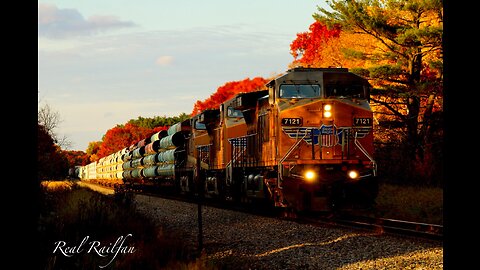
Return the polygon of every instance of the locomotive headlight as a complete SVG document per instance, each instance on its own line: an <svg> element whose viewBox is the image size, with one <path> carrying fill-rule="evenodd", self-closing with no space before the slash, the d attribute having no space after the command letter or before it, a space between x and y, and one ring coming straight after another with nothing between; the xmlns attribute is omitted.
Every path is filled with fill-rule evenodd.
<svg viewBox="0 0 480 270"><path fill-rule="evenodd" d="M331 113L332 107L333 106L329 104L325 104L324 106L323 115L325 118L330 118L332 115L332 111Z"/></svg>
<svg viewBox="0 0 480 270"><path fill-rule="evenodd" d="M358 172L354 170L350 170L348 173L348 176L352 179L357 179L359 177L359 173Z"/></svg>
<svg viewBox="0 0 480 270"><path fill-rule="evenodd" d="M305 175L305 180L309 182L313 182L315 180L316 176L315 172L311 170L309 170L305 172L304 177Z"/></svg>

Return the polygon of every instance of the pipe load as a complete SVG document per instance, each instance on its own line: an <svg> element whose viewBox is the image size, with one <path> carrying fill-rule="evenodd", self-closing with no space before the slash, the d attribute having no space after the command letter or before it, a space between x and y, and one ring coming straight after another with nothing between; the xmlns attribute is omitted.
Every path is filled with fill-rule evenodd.
<svg viewBox="0 0 480 270"><path fill-rule="evenodd" d="M139 141L136 143L136 148L138 148L147 145L145 143L145 139L143 139Z"/></svg>
<svg viewBox="0 0 480 270"><path fill-rule="evenodd" d="M185 139L184 135L180 132L178 132L163 138L160 141L160 148L162 149L166 149L174 147L178 147L182 145L184 143Z"/></svg>
<svg viewBox="0 0 480 270"><path fill-rule="evenodd" d="M133 169L132 165L131 164L132 161L127 161L129 162L124 162L122 165L122 169L125 170Z"/></svg>
<svg viewBox="0 0 480 270"><path fill-rule="evenodd" d="M122 174L122 178L125 179L130 179L132 178L131 173L131 171L123 171Z"/></svg>
<svg viewBox="0 0 480 270"><path fill-rule="evenodd" d="M155 142L154 141L162 139L162 138L167 136L168 134L167 130L162 130L154 134L150 137L151 142Z"/></svg>
<svg viewBox="0 0 480 270"><path fill-rule="evenodd" d="M151 166L156 164L157 163L165 162L172 163L175 161L175 154L177 150L178 149L172 149L162 152L153 154L146 156L141 159L141 165L146 166Z"/></svg>
<svg viewBox="0 0 480 270"><path fill-rule="evenodd" d="M123 149L119 151L120 157L122 154L126 154L128 152L128 148L127 147L123 148Z"/></svg>
<svg viewBox="0 0 480 270"><path fill-rule="evenodd" d="M160 161L159 160L158 157L160 153L156 153L156 154L149 155L144 157L142 160L143 165L148 166L154 165L155 164Z"/></svg>
<svg viewBox="0 0 480 270"><path fill-rule="evenodd" d="M180 131L181 131L181 122L179 122L173 125L168 128L167 133L168 135L172 135Z"/></svg>
<svg viewBox="0 0 480 270"><path fill-rule="evenodd" d="M132 168L136 168L141 166L141 158L137 158L139 159L135 159L131 161L131 166Z"/></svg>
<svg viewBox="0 0 480 270"><path fill-rule="evenodd" d="M123 154L121 158L122 161L125 162L130 161L132 158L132 152L128 152L128 153Z"/></svg>
<svg viewBox="0 0 480 270"><path fill-rule="evenodd" d="M101 157L103 158L100 158L97 162L99 165L103 165L105 158L106 157Z"/></svg>
<svg viewBox="0 0 480 270"><path fill-rule="evenodd" d="M128 149L129 152L133 151L136 147L136 144L133 144L129 146Z"/></svg>
<svg viewBox="0 0 480 270"><path fill-rule="evenodd" d="M153 177L158 176L157 171L156 173L157 167L158 166L151 166L153 167L148 167L143 169L141 173L143 177Z"/></svg>
<svg viewBox="0 0 480 270"><path fill-rule="evenodd" d="M158 158L159 162L173 162L175 158L174 154L175 154L176 149L170 149L172 150L163 151L165 152L160 152Z"/></svg>
<svg viewBox="0 0 480 270"><path fill-rule="evenodd" d="M154 141L145 146L145 155L149 155L157 152L160 148L160 140L155 140L157 141Z"/></svg>
<svg viewBox="0 0 480 270"><path fill-rule="evenodd" d="M165 164L167 165L159 166L157 167L156 172L158 176L174 176L175 172L175 168L174 164Z"/></svg>
<svg viewBox="0 0 480 270"><path fill-rule="evenodd" d="M137 142L136 146L137 148L140 147L144 146L150 143L151 141L150 137L143 139Z"/></svg>
<svg viewBox="0 0 480 270"><path fill-rule="evenodd" d="M133 151L133 158L141 158L145 153L145 146L141 146L143 147L138 148Z"/></svg>
<svg viewBox="0 0 480 270"><path fill-rule="evenodd" d="M132 170L131 171L131 177L134 178L140 178L141 176L141 171L144 169L140 168L136 168Z"/></svg>

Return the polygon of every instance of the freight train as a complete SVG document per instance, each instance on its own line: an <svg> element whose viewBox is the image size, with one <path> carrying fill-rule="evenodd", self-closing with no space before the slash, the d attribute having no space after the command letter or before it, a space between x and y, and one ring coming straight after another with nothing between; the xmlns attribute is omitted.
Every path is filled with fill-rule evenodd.
<svg viewBox="0 0 480 270"><path fill-rule="evenodd" d="M331 211L336 209L367 208L374 204L378 191L376 162L373 157L373 115L369 102L371 86L367 80L343 68L299 68L290 69L266 84L264 90L241 93L222 103L218 108L206 110L153 135L85 166L78 167L76 173L81 180L120 186L144 185L154 186L180 196L202 193L206 198L250 204L266 203L276 208L284 208L296 211Z"/></svg>

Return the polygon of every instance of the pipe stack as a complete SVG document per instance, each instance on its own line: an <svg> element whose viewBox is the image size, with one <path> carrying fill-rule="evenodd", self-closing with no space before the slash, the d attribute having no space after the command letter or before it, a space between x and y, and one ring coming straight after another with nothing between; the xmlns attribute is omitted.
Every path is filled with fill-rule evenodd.
<svg viewBox="0 0 480 270"><path fill-rule="evenodd" d="M122 156L123 162L122 167L123 171L122 178L127 179L150 178L160 176L170 177L175 175L175 152L185 143L185 137L179 128L181 123L177 123L169 128L166 132L165 130L156 133L149 138L143 140L133 147L131 145L129 154Z"/></svg>

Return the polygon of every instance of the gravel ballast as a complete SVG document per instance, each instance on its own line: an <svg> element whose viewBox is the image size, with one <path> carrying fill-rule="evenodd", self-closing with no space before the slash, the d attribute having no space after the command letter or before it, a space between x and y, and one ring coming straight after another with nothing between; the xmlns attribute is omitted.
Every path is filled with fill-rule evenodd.
<svg viewBox="0 0 480 270"><path fill-rule="evenodd" d="M233 211L203 206L203 236L204 250L209 261L226 269L443 269L443 247L441 242L433 242L358 230L316 226ZM189 203L136 194L135 199L136 209L167 230L171 230L179 233L183 239L196 247L198 234L197 205Z"/></svg>

